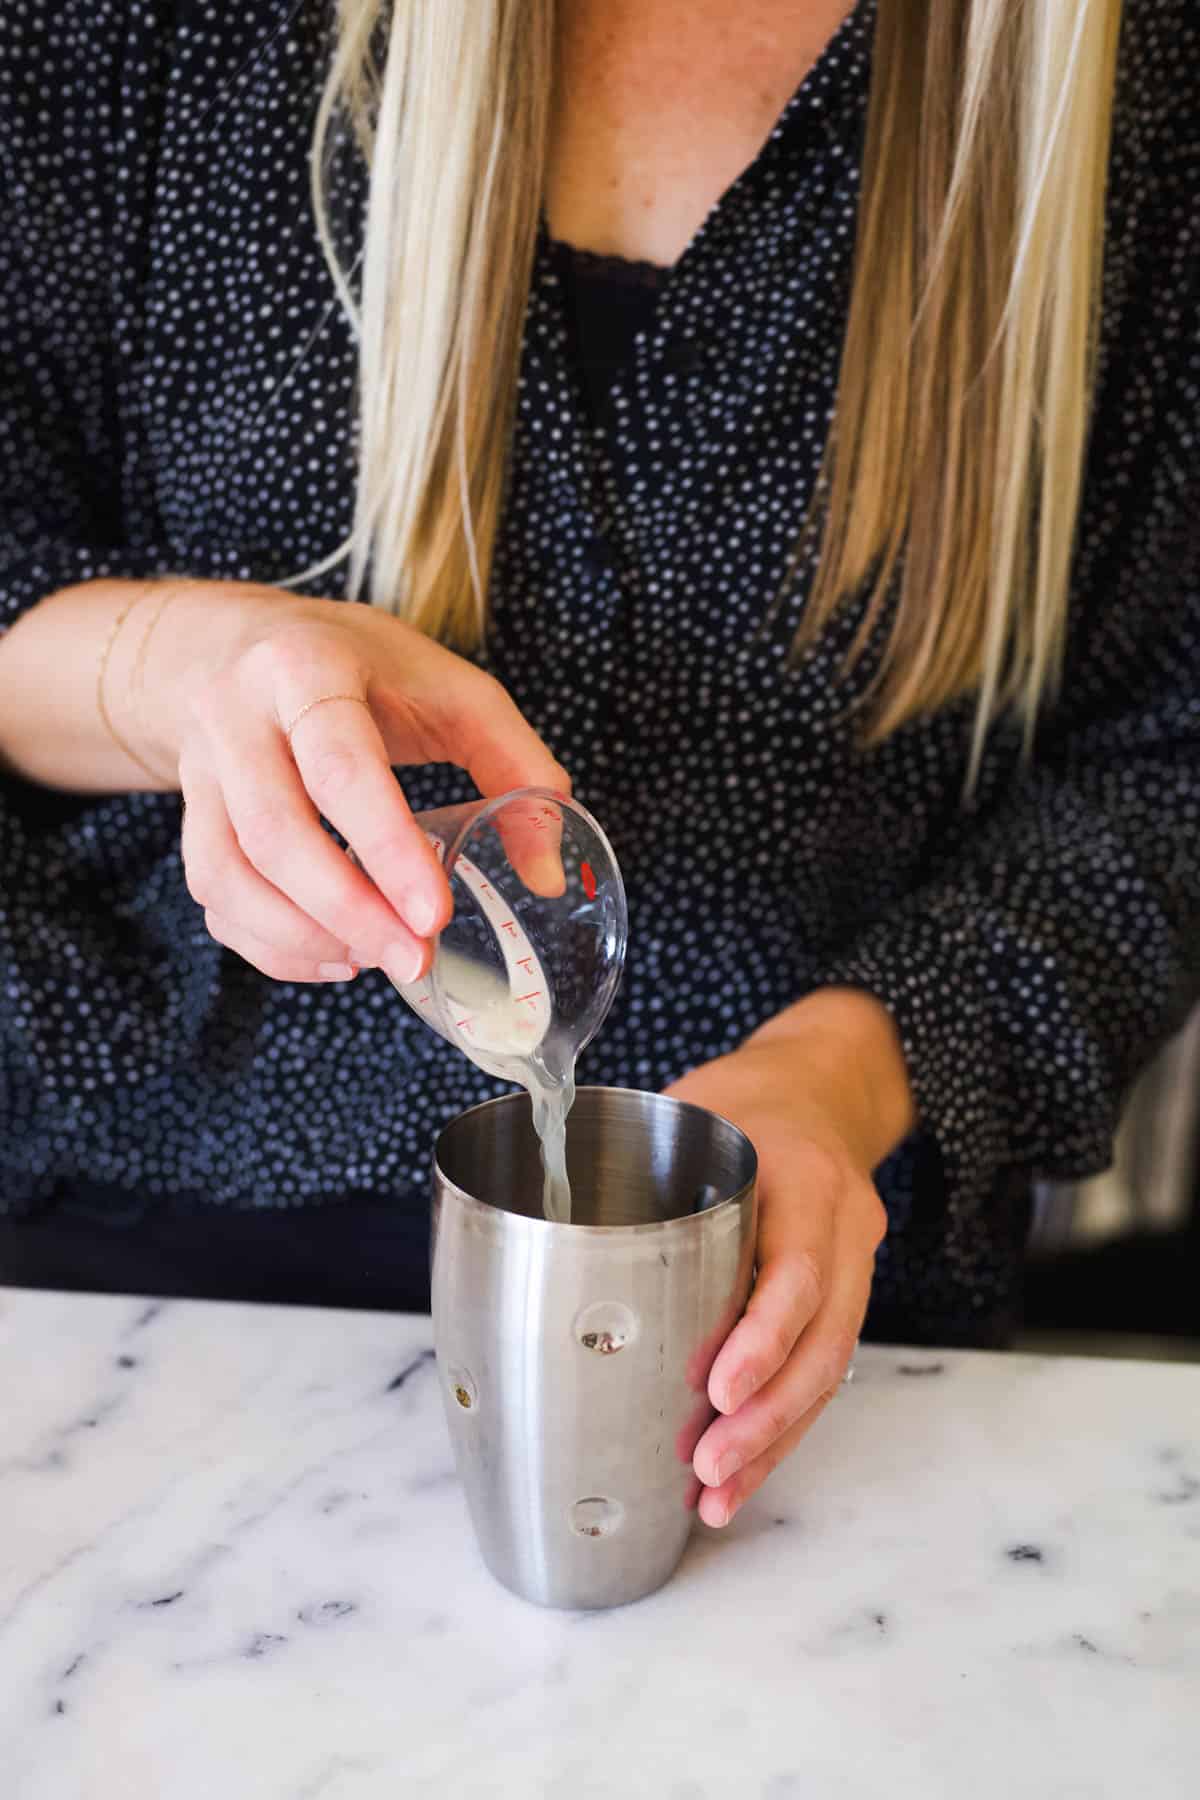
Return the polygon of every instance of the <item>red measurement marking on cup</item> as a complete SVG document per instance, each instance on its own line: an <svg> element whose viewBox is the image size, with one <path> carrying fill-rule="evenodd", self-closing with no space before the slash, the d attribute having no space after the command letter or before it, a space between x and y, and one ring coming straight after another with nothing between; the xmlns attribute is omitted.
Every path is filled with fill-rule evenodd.
<svg viewBox="0 0 1200 1800"><path fill-rule="evenodd" d="M528 1003L532 1007L536 1007L537 1001L543 997L543 991L539 989L524 995L516 996L517 1001Z"/></svg>
<svg viewBox="0 0 1200 1800"><path fill-rule="evenodd" d="M457 1021L456 1022L456 1029L463 1030L469 1032L472 1028L474 1021L474 1015L469 1015Z"/></svg>
<svg viewBox="0 0 1200 1800"><path fill-rule="evenodd" d="M594 899L597 891L597 881L589 862L583 861L580 867L581 879L588 899Z"/></svg>
<svg viewBox="0 0 1200 1800"><path fill-rule="evenodd" d="M520 959L516 959L516 966L524 970L528 973L532 973L533 967L533 957L525 957Z"/></svg>
<svg viewBox="0 0 1200 1800"><path fill-rule="evenodd" d="M430 1004L432 1000L432 993L426 993L419 997L419 1005L424 1006Z"/></svg>
<svg viewBox="0 0 1200 1800"><path fill-rule="evenodd" d="M499 928L508 932L515 937L516 933L516 927L514 921L510 919L501 923Z"/></svg>

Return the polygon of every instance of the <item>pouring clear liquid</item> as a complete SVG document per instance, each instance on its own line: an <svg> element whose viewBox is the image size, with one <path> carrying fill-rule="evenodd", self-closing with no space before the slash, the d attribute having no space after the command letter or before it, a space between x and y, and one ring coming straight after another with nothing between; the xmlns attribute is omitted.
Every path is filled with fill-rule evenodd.
<svg viewBox="0 0 1200 1800"><path fill-rule="evenodd" d="M412 984L392 984L417 1014L485 1071L526 1088L543 1157L545 1217L556 1222L570 1222L571 1204L565 1152L566 1120L574 1101L576 1057L591 1039L607 1011L619 981L627 934L626 897L613 849L596 821L578 802L551 791L529 788L488 800L415 815L450 878L455 914L439 936L430 973Z"/></svg>
<svg viewBox="0 0 1200 1800"><path fill-rule="evenodd" d="M486 1072L524 1087L530 1095L534 1128L540 1143L543 1172L543 1211L548 1220L568 1224L571 1216L571 1199L565 1153L566 1119L575 1098L575 1054L568 1045L565 1055L550 1035L540 1033L536 1019L521 1012L506 978L494 970L448 950L443 952L442 979L444 990L462 1010L460 1017L470 1023L470 1031L460 1028L455 1040L464 1053Z"/></svg>

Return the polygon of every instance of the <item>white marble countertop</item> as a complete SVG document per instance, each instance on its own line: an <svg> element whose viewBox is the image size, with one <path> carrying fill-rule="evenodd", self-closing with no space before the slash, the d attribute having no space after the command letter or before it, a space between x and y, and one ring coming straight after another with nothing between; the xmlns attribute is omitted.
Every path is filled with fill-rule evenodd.
<svg viewBox="0 0 1200 1800"><path fill-rule="evenodd" d="M828 1800L1046 1800L1194 1800L1200 1792L1200 1367L868 1348L857 1376L800 1451L723 1535L698 1530L678 1576L654 1597L617 1613L556 1615L525 1605L494 1584L479 1562L453 1472L429 1355L429 1320L413 1317L0 1291L0 1792L5 1800L505 1800Z"/></svg>

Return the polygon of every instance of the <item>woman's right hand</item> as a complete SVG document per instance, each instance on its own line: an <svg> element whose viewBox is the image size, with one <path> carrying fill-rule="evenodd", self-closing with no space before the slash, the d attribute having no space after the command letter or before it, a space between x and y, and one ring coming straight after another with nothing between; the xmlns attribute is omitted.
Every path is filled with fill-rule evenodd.
<svg viewBox="0 0 1200 1800"><path fill-rule="evenodd" d="M569 778L494 677L414 629L371 605L306 598L251 584L189 582L172 601L144 681L143 741L152 754L176 766L185 806L181 844L188 885L214 937L270 977L296 981L345 980L357 966L381 966L397 982L410 982L430 964L430 940L452 912L448 883L392 772L392 765L449 761L465 769L485 797L526 785L570 793ZM371 878L356 868L318 821L322 815L343 835Z"/></svg>

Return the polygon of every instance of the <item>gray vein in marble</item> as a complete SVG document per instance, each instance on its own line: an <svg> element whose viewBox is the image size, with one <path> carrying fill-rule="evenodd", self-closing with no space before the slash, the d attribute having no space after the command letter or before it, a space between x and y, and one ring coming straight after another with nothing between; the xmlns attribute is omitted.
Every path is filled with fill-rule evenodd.
<svg viewBox="0 0 1200 1800"><path fill-rule="evenodd" d="M432 1348L423 1350L400 1370L387 1384L384 1392L392 1393L401 1389L410 1379L432 1363L435 1354Z"/></svg>
<svg viewBox="0 0 1200 1800"><path fill-rule="evenodd" d="M1200 1498L1200 1478L1184 1466L1186 1459L1184 1451L1172 1446L1159 1451L1158 1461L1167 1469L1169 1477L1168 1484L1158 1489L1154 1497L1160 1504L1173 1505L1187 1504Z"/></svg>
<svg viewBox="0 0 1200 1800"><path fill-rule="evenodd" d="M131 1336L141 1331L168 1311L168 1304L161 1300L138 1306L137 1314L127 1327L124 1336Z"/></svg>

